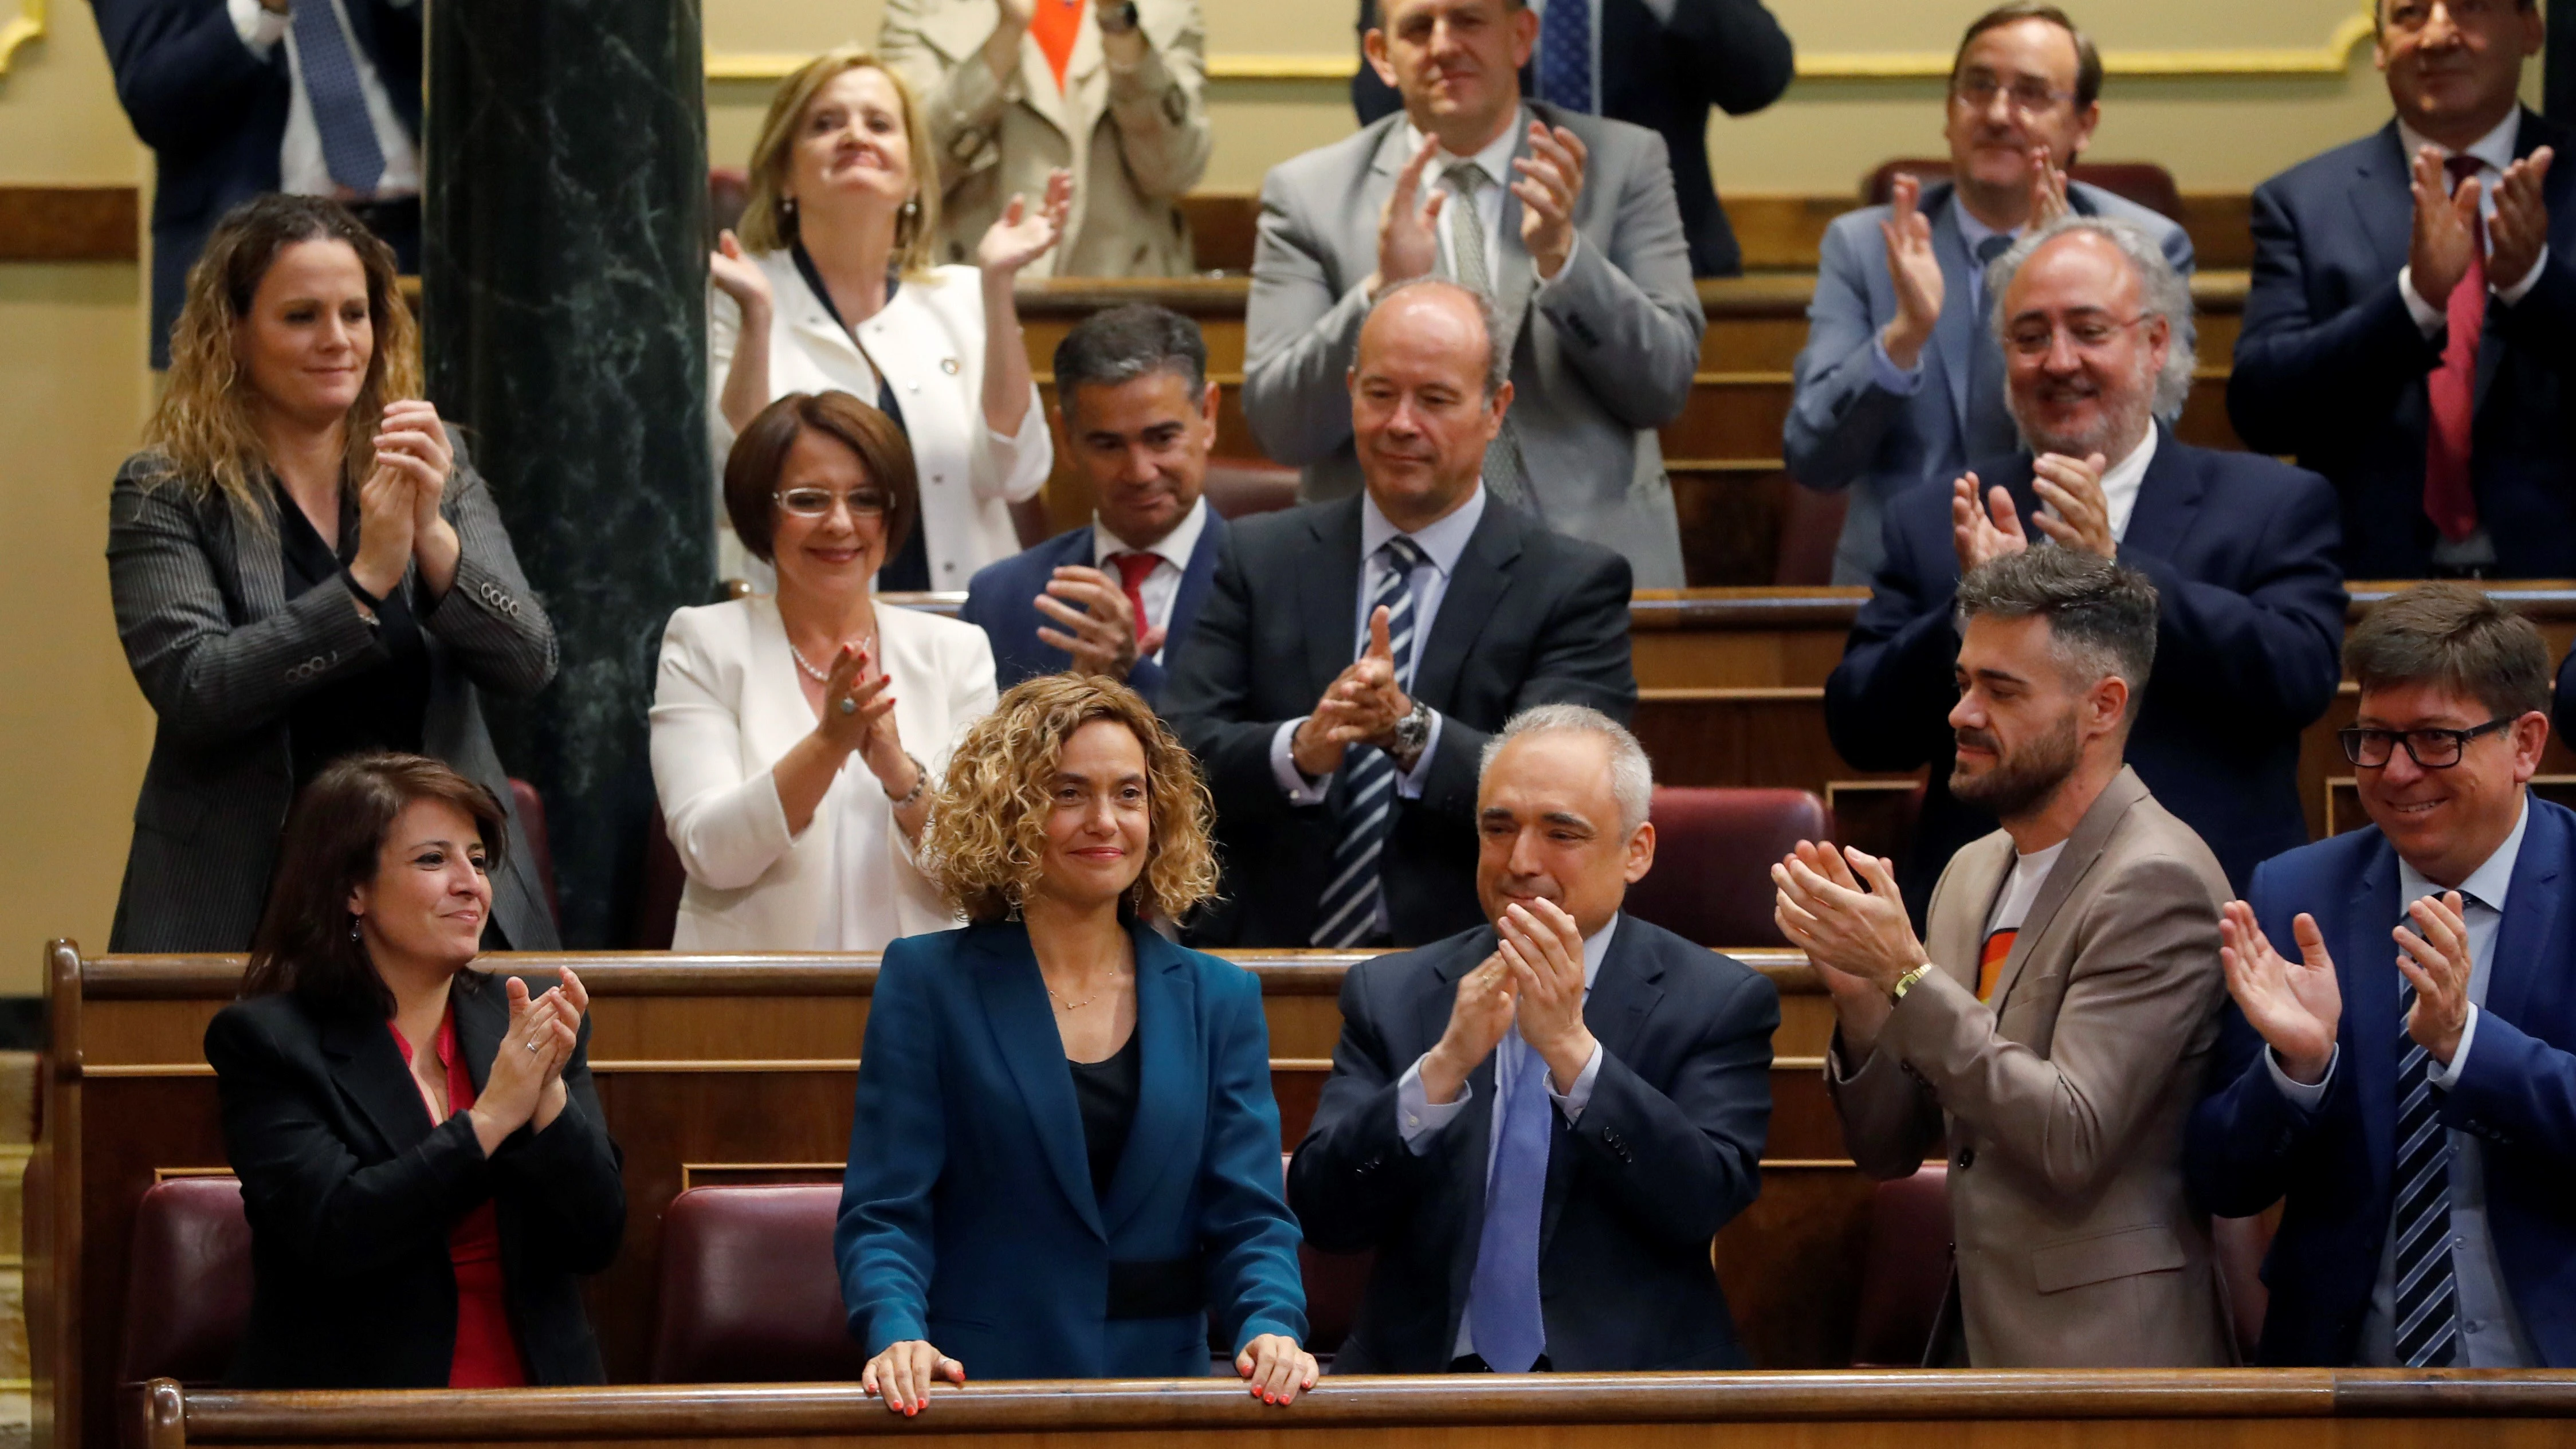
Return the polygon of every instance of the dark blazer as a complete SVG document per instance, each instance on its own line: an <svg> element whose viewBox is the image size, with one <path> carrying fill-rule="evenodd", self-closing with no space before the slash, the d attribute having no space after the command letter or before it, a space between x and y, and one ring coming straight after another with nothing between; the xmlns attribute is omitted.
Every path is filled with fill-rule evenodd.
<svg viewBox="0 0 2576 1449"><path fill-rule="evenodd" d="M2562 739L2576 738L2576 706L2576 650L2571 650L2570 655L2562 663L2557 676L2553 694L2552 717L2553 727Z"/></svg>
<svg viewBox="0 0 2576 1449"><path fill-rule="evenodd" d="M616 1257L625 1220L620 1151L610 1139L587 1066L588 1021L563 1077L570 1101L543 1133L523 1126L486 1159L462 1111L433 1127L402 1054L383 1020L322 1016L290 994L234 1002L209 1024L203 1047L216 1072L227 1158L239 1178L253 1240L254 1287L250 1317L228 1383L261 1388L418 1388L447 1386L456 1330L456 1290L448 1234L464 1215L488 1199L496 1204L508 1312L532 1384L604 1383L599 1354L583 1309L580 1276L600 1272ZM450 997L459 1046L479 1092L509 1023L502 982L470 971L458 975Z"/></svg>
<svg viewBox="0 0 2576 1449"><path fill-rule="evenodd" d="M1579 1126L1554 1116L1540 1246L1547 1357L1555 1371L1747 1368L1710 1257L1710 1238L1754 1199L1770 1110L1771 1037L1780 1017L1776 988L1746 966L1624 914L1585 1004L1585 1021L1602 1045L1603 1061ZM1480 926L1414 951L1353 965L1340 995L1343 1030L1312 1126L1290 1166L1289 1198L1314 1245L1329 1251L1376 1250L1375 1264L1357 1318L1334 1363L1336 1373L1441 1372L1450 1364L1482 1228L1495 1092L1491 1057L1469 1076L1472 1098L1420 1157L1398 1135L1397 1082L1444 1033L1459 978L1496 950L1494 930Z"/></svg>
<svg viewBox="0 0 2576 1449"><path fill-rule="evenodd" d="M2253 206L2254 266L2228 392L2229 416L2249 448L2288 455L2334 482L2343 504L2345 572L2356 579L2420 577L2436 535L2421 506L2429 415L2425 380L2440 364L2444 333L2425 339L2402 301L2396 279L2408 260L2412 212L2408 167L2394 122L2380 132L2300 164L2256 189ZM2561 577L2576 573L2576 404L2565 378L2576 362L2576 168L2560 166L2543 183L2552 222L2548 263L2535 288L2514 306L2491 297L2478 366L2472 453L2472 486L2503 577ZM2518 154L2549 144L2565 158L2576 131L2525 109L2520 123Z"/></svg>
<svg viewBox="0 0 2576 1449"><path fill-rule="evenodd" d="M1778 99L1794 76L1794 49L1790 38L1759 0L1675 0L1670 23L1658 19L1642 0L1599 0L1600 114L1657 130L1666 141L1695 276L1735 276L1742 271L1741 251L1716 192L1707 149L1708 112L1714 106L1735 117L1760 111ZM1352 103L1363 126L1403 108L1401 98L1363 59L1351 82ZM1375 0L1362 0L1357 29L1363 35L1377 24ZM1536 95L1534 77L1524 68L1523 94Z"/></svg>
<svg viewBox="0 0 2576 1449"><path fill-rule="evenodd" d="M1039 640L1038 630L1055 626L1031 602L1044 592L1056 567L1093 567L1094 531L1088 523L979 569L972 578L958 618L982 628L990 640L1000 690L1030 678L1070 669L1071 655ZM1175 659L1206 598L1227 533L1228 523L1211 508L1175 596L1163 651L1164 660ZM1167 678L1166 663L1140 656L1125 681L1150 704L1159 704Z"/></svg>
<svg viewBox="0 0 2576 1449"><path fill-rule="evenodd" d="M2264 1043L2230 1002L2204 1097L2191 1121L2185 1164L2194 1195L2215 1215L2250 1217L2286 1199L2286 1208L2262 1272L2270 1293L2259 1356L2266 1365L2352 1364L2394 1209L2396 1045L2403 1031L2389 932L2401 919L2398 857L2376 826L2319 842L2264 864L2248 895L2262 926L2283 949L2294 915L2313 914L2334 958L2344 1012L2338 1034L2344 1044L2325 1098L2312 1115L2293 1107L2269 1078ZM2562 906L2576 862L2576 813L2534 797L2495 946L2488 992L2465 1071L2441 1102L2443 1125L2482 1138L2489 1226L2507 1290L2543 1367L2576 1368L2576 1223L2568 1212L2567 1177L2576 1160L2576 973L2576 915Z"/></svg>
<svg viewBox="0 0 2576 1449"><path fill-rule="evenodd" d="M168 336L185 291L185 277L216 221L234 205L280 186L280 153L293 87L283 41L263 61L244 45L222 0L93 0L92 6L122 104L139 138L157 154L153 208L152 357L155 368L168 366ZM416 139L421 134L422 4L396 5L384 0L342 0L357 47L375 67L399 120Z"/></svg>
<svg viewBox="0 0 2576 1449"><path fill-rule="evenodd" d="M1173 666L1163 711L1202 767L1216 803L1226 897L1191 922L1192 940L1213 945L1306 946L1337 844L1331 802L1291 807L1272 774L1270 745L1279 723L1306 716L1356 653L1362 500L1356 497L1240 520L1232 531L1198 624ZM1444 717L1420 798L1398 801L1381 869L1395 944L1422 945L1481 920L1473 883L1477 844L1473 823L1480 755L1486 739L1519 710L1550 701L1586 704L1626 721L1638 697L1627 638L1632 576L1624 557L1548 531L1526 515L1489 498L1422 646L1412 694Z"/></svg>
<svg viewBox="0 0 2576 1449"><path fill-rule="evenodd" d="M2340 650L2347 599L2335 560L2337 530L2333 495L2323 480L2265 457L2192 448L2163 429L2117 558L2149 575L2161 595L2157 654L2125 755L2160 803L2204 837L2240 891L2257 862L2309 840L2296 777L2300 733L2326 709L2340 680ZM1932 766L1929 789L1902 884L1917 917L1957 848L1996 828L1991 816L1955 801L1946 785L1955 745L1946 717L1956 700L1954 599L1960 575L1952 535L1950 486L1944 482L1911 489L1888 506L1882 567L1826 690L1826 721L1834 747L1849 764L1871 771ZM2037 508L2030 457L1978 465L1983 483L2008 488L2026 525Z"/></svg>
<svg viewBox="0 0 2576 1449"><path fill-rule="evenodd" d="M1131 925L1142 1058L1138 1111L1107 1192L1095 1190L1064 1048L1025 928L1013 921L901 939L888 946L871 1003L835 1249L850 1333L873 1355L893 1342L926 1339L965 1364L969 1380L1207 1376L1209 1314L1107 1318L1113 1267L1198 1259L1221 1341L1236 1349L1260 1334L1306 1337L1297 1227L1281 1197L1280 1138L1258 982L1244 970Z"/></svg>
<svg viewBox="0 0 2576 1449"><path fill-rule="evenodd" d="M381 662L385 647L342 589L319 587L290 602L285 596L274 493L262 494L263 516L245 520L218 494L156 481L154 457L129 458L114 484L107 555L118 631L136 680L157 716L154 746L135 810L135 830L109 944L114 951L241 951L248 947L266 898L277 840L295 789L289 719L298 698L334 678ZM558 661L552 624L523 576L490 494L460 445L441 511L459 533L462 553L450 592L428 608L412 567L405 571L432 671L422 748L492 790L510 817L506 859L494 879L493 922L513 949L554 949L557 930L479 703L480 690L524 698L550 683Z"/></svg>

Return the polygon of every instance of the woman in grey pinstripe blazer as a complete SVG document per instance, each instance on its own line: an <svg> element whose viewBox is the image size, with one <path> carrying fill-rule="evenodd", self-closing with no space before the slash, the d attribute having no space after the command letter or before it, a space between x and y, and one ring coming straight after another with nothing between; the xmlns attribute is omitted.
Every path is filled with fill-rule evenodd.
<svg viewBox="0 0 2576 1449"><path fill-rule="evenodd" d="M139 452L118 472L107 553L119 633L138 682L159 719L109 947L118 951L240 951L250 946L293 792L335 755L372 747L408 750L441 759L509 802L511 793L480 711L478 689L529 696L550 682L557 663L553 627L521 572L485 482L419 392L412 317L397 288L392 254L334 202L272 195L243 204L220 223L194 270L174 338L170 379ZM558 937L514 814L490 918L510 948L552 949Z"/></svg>

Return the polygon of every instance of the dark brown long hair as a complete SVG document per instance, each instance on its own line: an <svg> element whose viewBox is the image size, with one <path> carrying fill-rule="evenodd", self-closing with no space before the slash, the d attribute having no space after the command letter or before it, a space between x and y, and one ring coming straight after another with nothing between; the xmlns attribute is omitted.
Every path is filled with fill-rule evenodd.
<svg viewBox="0 0 2576 1449"><path fill-rule="evenodd" d="M318 1014L390 1018L396 1005L362 941L355 936L356 917L347 908L351 891L376 879L380 848L395 819L413 802L440 799L473 816L483 836L488 868L498 869L506 846L506 819L501 804L488 789L435 759L391 752L368 752L345 757L324 768L298 795L288 819L272 884L241 989L245 997L291 992Z"/></svg>

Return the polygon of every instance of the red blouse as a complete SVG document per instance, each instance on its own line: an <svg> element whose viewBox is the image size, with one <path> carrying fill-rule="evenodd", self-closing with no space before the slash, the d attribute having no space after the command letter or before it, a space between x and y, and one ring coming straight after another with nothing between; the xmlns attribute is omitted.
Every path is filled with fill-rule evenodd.
<svg viewBox="0 0 2576 1449"><path fill-rule="evenodd" d="M454 1388L517 1387L529 1382L509 1319L502 1276L495 1204L488 1198L461 1218L450 1233L450 1252L458 1293L455 1340L448 1386ZM445 1070L451 1113L469 1110L477 1098L470 1071L458 1050L452 1009L442 1019L432 1045ZM397 1026L387 1023L407 1067L414 1053ZM439 1122L435 1103L424 1088L423 1101L434 1122Z"/></svg>

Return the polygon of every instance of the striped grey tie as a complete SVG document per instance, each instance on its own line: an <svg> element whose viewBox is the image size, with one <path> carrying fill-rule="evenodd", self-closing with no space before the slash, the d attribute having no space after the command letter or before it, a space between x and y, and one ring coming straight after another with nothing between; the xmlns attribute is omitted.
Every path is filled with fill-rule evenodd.
<svg viewBox="0 0 2576 1449"><path fill-rule="evenodd" d="M1396 767L1386 752L1357 744L1345 754L1336 785L1342 794L1335 812L1340 834L1310 940L1315 947L1345 949L1363 945L1376 930L1382 899L1380 862L1395 806ZM1398 535L1378 548L1385 565L1368 602L1367 617L1381 606L1389 610L1390 651L1398 683L1409 690L1412 684L1416 618L1411 574L1429 560L1413 539Z"/></svg>
<svg viewBox="0 0 2576 1449"><path fill-rule="evenodd" d="M362 196L376 192L386 163L367 110L357 70L335 0L301 0L290 8L296 60L331 179Z"/></svg>
<svg viewBox="0 0 2576 1449"><path fill-rule="evenodd" d="M1471 162L1452 163L1441 178L1452 199L1449 205L1453 280L1498 304L1486 252L1481 214L1476 205L1477 194L1490 181L1480 167ZM1513 420L1507 414L1500 430L1486 450L1482 481L1499 497L1516 505L1527 506L1528 496Z"/></svg>
<svg viewBox="0 0 2576 1449"><path fill-rule="evenodd" d="M2404 1024L2418 993L2402 972L2399 979L2400 1065L2396 1087L2399 1107L2397 1128L2393 1337L2395 1359L2410 1368L2451 1366L2457 1354L2459 1321L2448 1176L2450 1138L2441 1121L2441 1102L2430 1081L2430 1053L2406 1034Z"/></svg>

